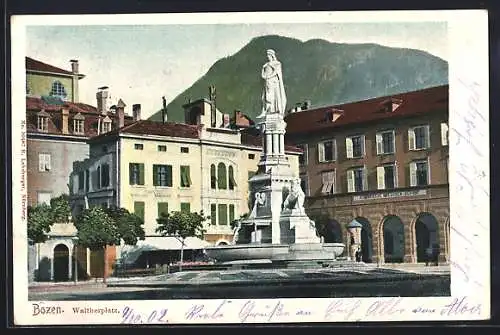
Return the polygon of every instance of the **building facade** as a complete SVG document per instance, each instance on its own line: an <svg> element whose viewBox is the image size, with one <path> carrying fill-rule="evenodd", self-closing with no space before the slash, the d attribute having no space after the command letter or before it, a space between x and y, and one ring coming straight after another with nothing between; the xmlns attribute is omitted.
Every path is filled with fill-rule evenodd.
<svg viewBox="0 0 500 335"><path fill-rule="evenodd" d="M131 122L141 115L134 112L134 116L123 115L121 119L118 114L109 108L107 88L99 89L96 95L98 108L78 101L78 82L86 76L79 72L79 64L77 60L71 60L71 71L66 70L26 57L26 112L27 134L27 163L28 207L43 203L50 204L51 199L71 192L72 185L69 177L76 163L87 159L90 154L87 139L112 130ZM36 258L47 259L43 269L39 269L40 263L30 264L30 269L35 268L43 280L59 279L63 277L72 278L72 262L60 267L60 258L56 257L63 248L70 256L74 246L74 236L59 235L58 231L73 232L76 236L76 231L71 223L67 223L68 227L54 226L47 242L36 248L41 254ZM89 267L93 274L98 275L99 271ZM86 256L81 255L78 262L86 260Z"/></svg>
<svg viewBox="0 0 500 335"><path fill-rule="evenodd" d="M213 128L210 119L211 101L201 99L185 106L186 110L186 123L139 121L119 129L89 140L91 157L76 165L71 177L73 186L71 197L76 209L85 207L85 200L90 205L119 206L135 213L143 219L146 236L145 244L151 243L160 246L158 240L165 241L156 231L157 219L162 212L181 211L202 212L211 218L205 224L206 232L204 239L212 245L231 244L233 238L232 221L249 212L248 205L248 180L257 170L257 165L261 152L261 140L258 136L232 129L227 114L216 117L221 123ZM301 151L294 147L287 147L290 160L298 175L298 158Z"/></svg>
<svg viewBox="0 0 500 335"><path fill-rule="evenodd" d="M345 226L354 220L362 224L362 252L364 261L381 263L396 262L416 263L425 261L430 249L437 254L441 263L449 260L449 228L448 141L448 85L423 90L340 105L291 112L287 116L287 142L302 148L305 152L300 161L300 170L303 188L307 196L306 205L309 215L314 219L321 218L327 222L327 242L345 242L348 251L351 239Z"/></svg>

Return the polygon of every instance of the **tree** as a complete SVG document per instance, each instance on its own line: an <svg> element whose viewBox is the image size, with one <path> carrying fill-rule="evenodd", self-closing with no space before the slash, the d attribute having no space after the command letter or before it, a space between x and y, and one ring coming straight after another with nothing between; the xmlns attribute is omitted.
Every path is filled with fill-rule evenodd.
<svg viewBox="0 0 500 335"><path fill-rule="evenodd" d="M75 224L80 245L94 251L103 250L104 256L104 274L103 278L106 282L107 264L107 246L116 245L120 245L122 239L126 245L135 245L138 240L144 240L145 234L143 227L143 221L137 216L130 213L127 209L114 207L106 209L100 206L96 206L88 209L84 209L76 219Z"/></svg>
<svg viewBox="0 0 500 335"><path fill-rule="evenodd" d="M178 270L182 271L183 253L185 239L188 237L197 237L202 238L205 232L203 224L208 218L203 215L203 211L199 213L195 212L175 211L168 213L161 213L160 217L157 220L158 226L155 230L163 236L173 236L180 240L181 244L180 265Z"/></svg>
<svg viewBox="0 0 500 335"><path fill-rule="evenodd" d="M117 227L119 236L123 240L125 244L129 245L133 245L137 244L138 240L145 240L145 232L143 228L143 222L140 217L130 212L124 208L120 208L113 206L106 210L107 214L113 219Z"/></svg>
<svg viewBox="0 0 500 335"><path fill-rule="evenodd" d="M50 199L50 205L52 212L54 223L69 223L71 216L71 208L69 203L69 199L68 195L64 194L58 197Z"/></svg>
<svg viewBox="0 0 500 335"><path fill-rule="evenodd" d="M48 239L48 234L54 221L52 213L51 207L46 204L41 204L32 207L28 207L27 235L30 243L35 244L37 249L36 254L37 263L36 267L38 268L40 261L40 244L44 242ZM38 272L37 279L40 279Z"/></svg>

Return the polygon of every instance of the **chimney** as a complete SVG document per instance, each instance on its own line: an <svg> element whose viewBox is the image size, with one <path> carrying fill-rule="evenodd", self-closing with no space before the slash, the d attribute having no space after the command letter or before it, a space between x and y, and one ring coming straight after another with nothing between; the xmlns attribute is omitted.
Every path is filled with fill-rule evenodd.
<svg viewBox="0 0 500 335"><path fill-rule="evenodd" d="M162 111L162 123L168 122L167 121L167 108L166 99L163 95L162 100L163 104Z"/></svg>
<svg viewBox="0 0 500 335"><path fill-rule="evenodd" d="M65 108L63 108L62 111L62 133L65 134L69 134L69 109Z"/></svg>
<svg viewBox="0 0 500 335"><path fill-rule="evenodd" d="M141 104L133 104L133 108L132 106L133 112L133 119L134 121L138 121L141 120Z"/></svg>
<svg viewBox="0 0 500 335"><path fill-rule="evenodd" d="M309 100L305 100L303 106L302 110L303 109L304 110L308 110L311 106L311 101Z"/></svg>
<svg viewBox="0 0 500 335"><path fill-rule="evenodd" d="M103 86L103 87L98 88L98 91L96 95L97 101L97 106L98 112L104 115L106 115L107 111L108 88L107 86Z"/></svg>
<svg viewBox="0 0 500 335"><path fill-rule="evenodd" d="M72 102L74 103L78 103L79 101L79 73L79 65L78 60L70 60L72 72Z"/></svg>
<svg viewBox="0 0 500 335"><path fill-rule="evenodd" d="M116 106L116 116L115 114L116 119L116 123L118 128L122 128L124 125L124 120L125 114L124 109L126 106L126 105L121 98L119 100Z"/></svg>

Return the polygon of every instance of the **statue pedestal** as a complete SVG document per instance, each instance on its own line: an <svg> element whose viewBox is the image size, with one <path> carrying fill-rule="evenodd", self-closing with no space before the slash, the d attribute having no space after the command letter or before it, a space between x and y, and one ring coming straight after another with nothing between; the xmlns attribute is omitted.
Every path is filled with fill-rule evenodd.
<svg viewBox="0 0 500 335"><path fill-rule="evenodd" d="M321 239L317 236L316 231L314 224L305 214L300 215L294 215L293 211L290 213L285 213L281 215L280 219L281 243L297 244L308 243L321 243Z"/></svg>

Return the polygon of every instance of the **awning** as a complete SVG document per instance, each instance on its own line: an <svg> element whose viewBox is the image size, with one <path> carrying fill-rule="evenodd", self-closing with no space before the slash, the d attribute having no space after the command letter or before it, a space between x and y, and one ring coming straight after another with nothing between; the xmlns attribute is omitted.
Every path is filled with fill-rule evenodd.
<svg viewBox="0 0 500 335"><path fill-rule="evenodd" d="M123 246L121 253L121 261L129 264L134 263L143 252L161 250L180 250L182 245L180 239L173 237L147 237L145 240L136 242L138 243L134 246L129 246L127 245ZM197 250L202 249L212 245L208 242L196 237L187 237L184 242L184 250Z"/></svg>

